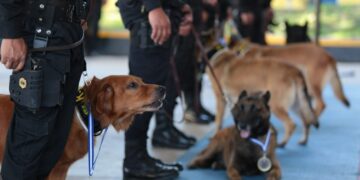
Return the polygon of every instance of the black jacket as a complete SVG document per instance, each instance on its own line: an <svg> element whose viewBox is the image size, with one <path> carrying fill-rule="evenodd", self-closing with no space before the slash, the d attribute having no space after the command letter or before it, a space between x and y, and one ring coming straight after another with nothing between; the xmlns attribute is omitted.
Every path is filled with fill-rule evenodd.
<svg viewBox="0 0 360 180"><path fill-rule="evenodd" d="M261 11L265 9L270 7L271 0L239 0L239 11L242 12L252 12Z"/></svg>
<svg viewBox="0 0 360 180"><path fill-rule="evenodd" d="M147 19L148 12L159 7L166 8L180 9L184 4L185 3L181 0L117 0L119 1L115 4L119 7L122 19L126 28L130 29L134 23L144 19Z"/></svg>
<svg viewBox="0 0 360 180"><path fill-rule="evenodd" d="M25 17L25 4L27 0L1 0L0 3L0 37L5 38L18 38L23 36L24 23Z"/></svg>

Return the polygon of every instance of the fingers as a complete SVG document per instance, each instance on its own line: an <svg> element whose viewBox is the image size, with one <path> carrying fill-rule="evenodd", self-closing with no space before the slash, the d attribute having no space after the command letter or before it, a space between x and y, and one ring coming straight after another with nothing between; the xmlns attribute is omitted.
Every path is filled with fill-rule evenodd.
<svg viewBox="0 0 360 180"><path fill-rule="evenodd" d="M152 31L151 38L154 42L156 44L162 44L170 37L171 33L171 24L169 18L165 13L162 8L158 8L149 12L149 22L152 28Z"/></svg>
<svg viewBox="0 0 360 180"><path fill-rule="evenodd" d="M7 69L14 69L12 68L14 63L12 62L14 61L8 60L7 60L5 64L4 64Z"/></svg>
<svg viewBox="0 0 360 180"><path fill-rule="evenodd" d="M20 38L18 39L3 39L1 46L1 63L8 69L13 69L17 71L21 70L24 66L27 52L27 47L24 40Z"/></svg>
<svg viewBox="0 0 360 180"><path fill-rule="evenodd" d="M156 26L157 27L153 27L152 30L151 39L155 42L153 43L158 44L160 37L160 30L161 32L160 27Z"/></svg>
<svg viewBox="0 0 360 180"><path fill-rule="evenodd" d="M151 37L156 44L160 44L161 45L165 42L166 42L169 37L170 37L171 33L171 28L170 23L168 24L157 26L156 27L151 30L153 30L151 36Z"/></svg>
<svg viewBox="0 0 360 180"><path fill-rule="evenodd" d="M14 68L15 70L13 71L17 72L23 69L25 64L25 58L22 60L21 60L19 64Z"/></svg>
<svg viewBox="0 0 360 180"><path fill-rule="evenodd" d="M159 44L163 45L162 44L167 41L171 34L171 27L169 23L164 29L163 34L161 35L163 35L159 43Z"/></svg>
<svg viewBox="0 0 360 180"><path fill-rule="evenodd" d="M21 57L14 58L10 58L4 57L2 58L1 63L4 64L7 69L12 69L16 71L19 71L23 69L25 62L26 57L25 56L21 56Z"/></svg>

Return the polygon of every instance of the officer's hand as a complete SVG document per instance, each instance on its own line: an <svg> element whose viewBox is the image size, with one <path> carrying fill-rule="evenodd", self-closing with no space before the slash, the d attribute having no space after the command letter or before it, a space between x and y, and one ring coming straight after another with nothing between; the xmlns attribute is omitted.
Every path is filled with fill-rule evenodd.
<svg viewBox="0 0 360 180"><path fill-rule="evenodd" d="M254 16L253 13L247 12L243 13L242 12L240 16L241 18L241 22L245 25L249 25L253 24L254 20Z"/></svg>
<svg viewBox="0 0 360 180"><path fill-rule="evenodd" d="M189 5L185 4L182 8L182 11L184 14L182 21L180 25L179 31L179 35L183 36L187 36L191 31L193 22L193 16L191 8Z"/></svg>
<svg viewBox="0 0 360 180"><path fill-rule="evenodd" d="M16 71L20 71L24 67L25 61L27 54L27 46L23 38L19 38L15 39L3 39L1 45L1 63L4 64L7 69L12 69Z"/></svg>
<svg viewBox="0 0 360 180"><path fill-rule="evenodd" d="M88 22L85 20L81 20L80 26L81 25L83 31L87 31L88 29Z"/></svg>
<svg viewBox="0 0 360 180"><path fill-rule="evenodd" d="M214 7L217 6L218 2L218 0L203 0L203 4L204 3L208 4Z"/></svg>
<svg viewBox="0 0 360 180"><path fill-rule="evenodd" d="M166 15L162 8L157 8L150 11L148 16L150 24L152 28L152 32L151 37L154 42L161 45L170 37L171 33L171 25L169 17Z"/></svg>

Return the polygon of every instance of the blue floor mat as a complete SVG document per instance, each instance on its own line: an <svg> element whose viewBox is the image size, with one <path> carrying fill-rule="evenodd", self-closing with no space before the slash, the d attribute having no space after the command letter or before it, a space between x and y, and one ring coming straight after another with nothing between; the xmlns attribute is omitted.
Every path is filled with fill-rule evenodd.
<svg viewBox="0 0 360 180"><path fill-rule="evenodd" d="M308 144L304 147L297 144L297 142L300 138L302 133L302 126L300 120L293 114L290 115L295 121L297 125L296 131L290 140L285 149L277 149L277 156L281 164L283 179L288 180L354 180L358 178L359 174L360 127L360 85L348 85L344 87L345 92L351 103L351 109L345 108L334 96L332 91L328 86L325 90L323 95L327 105L326 109L320 118L320 130L313 129L312 127ZM194 179L215 180L227 179L225 171L219 170L216 171L207 169L201 170L191 170L185 169L178 178L182 180ZM183 156L178 160L184 164L189 163L200 151L206 147L209 141L209 135L201 140ZM272 116L272 121L279 133L278 138L283 138L283 128L281 122ZM245 177L242 179L256 180L265 178L260 176L258 177ZM225 119L225 125L232 125L231 117Z"/></svg>

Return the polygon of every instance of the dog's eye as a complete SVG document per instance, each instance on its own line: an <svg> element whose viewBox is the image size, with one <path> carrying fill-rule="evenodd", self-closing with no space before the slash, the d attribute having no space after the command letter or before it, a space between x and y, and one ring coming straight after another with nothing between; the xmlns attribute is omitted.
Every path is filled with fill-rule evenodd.
<svg viewBox="0 0 360 180"><path fill-rule="evenodd" d="M134 82L130 82L132 83L129 83L127 88L130 89L136 89L138 86L138 84Z"/></svg>
<svg viewBox="0 0 360 180"><path fill-rule="evenodd" d="M241 111L244 111L245 110L245 106L243 105L241 105L240 108Z"/></svg>

